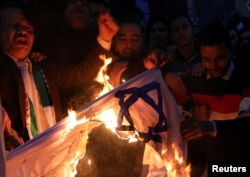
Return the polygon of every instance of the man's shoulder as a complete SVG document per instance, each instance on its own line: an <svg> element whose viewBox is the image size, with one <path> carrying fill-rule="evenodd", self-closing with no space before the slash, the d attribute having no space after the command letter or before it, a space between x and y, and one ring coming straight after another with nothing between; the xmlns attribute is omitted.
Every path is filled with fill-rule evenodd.
<svg viewBox="0 0 250 177"><path fill-rule="evenodd" d="M5 62L12 59L11 58L11 57L5 54L1 54L0 59L0 61Z"/></svg>
<svg viewBox="0 0 250 177"><path fill-rule="evenodd" d="M5 55L1 55L0 58L0 64L1 70L7 70L5 69L9 68L8 71L11 67L12 70L16 70L18 69L16 65L14 60L9 56L4 54Z"/></svg>

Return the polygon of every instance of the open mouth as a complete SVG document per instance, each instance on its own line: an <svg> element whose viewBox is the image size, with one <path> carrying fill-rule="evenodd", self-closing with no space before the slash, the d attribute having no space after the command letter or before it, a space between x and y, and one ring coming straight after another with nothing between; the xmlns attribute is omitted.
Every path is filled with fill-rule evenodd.
<svg viewBox="0 0 250 177"><path fill-rule="evenodd" d="M76 10L75 9L73 13L76 15L84 15L85 14L83 10L77 9Z"/></svg>
<svg viewBox="0 0 250 177"><path fill-rule="evenodd" d="M20 37L16 38L16 41L14 41L18 44L23 45L27 45L28 43L28 39L25 37Z"/></svg>

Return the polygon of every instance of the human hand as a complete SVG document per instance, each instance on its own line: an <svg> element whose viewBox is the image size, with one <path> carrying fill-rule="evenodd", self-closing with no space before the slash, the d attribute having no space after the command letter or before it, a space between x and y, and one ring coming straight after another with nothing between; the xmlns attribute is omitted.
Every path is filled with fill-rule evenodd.
<svg viewBox="0 0 250 177"><path fill-rule="evenodd" d="M98 19L99 35L99 37L105 41L110 42L112 41L112 39L119 29L119 27L117 23L110 13L108 12L103 12L105 13L101 13Z"/></svg>
<svg viewBox="0 0 250 177"><path fill-rule="evenodd" d="M213 125L211 121L207 121L201 120L194 118L190 118L183 120L181 123L180 129L183 139L187 141L197 139L203 137L207 135L213 135L211 134L215 131Z"/></svg>
<svg viewBox="0 0 250 177"><path fill-rule="evenodd" d="M192 113L193 117L194 117L201 120L208 120L210 116L210 108L208 104L198 104L200 105L195 105L194 104Z"/></svg>
<svg viewBox="0 0 250 177"><path fill-rule="evenodd" d="M127 69L128 62L122 61L123 62L118 62L114 64L114 66L110 69L109 70L109 80L110 84L114 87L116 87L120 85L121 77L122 73Z"/></svg>
<svg viewBox="0 0 250 177"><path fill-rule="evenodd" d="M202 63L198 63L195 65L194 66L191 70L193 76L200 77L201 75L205 70L205 68L203 64Z"/></svg>
<svg viewBox="0 0 250 177"><path fill-rule="evenodd" d="M166 83L171 89L172 90L179 95L185 96L187 95L187 91L185 86L182 80L181 81L181 77L178 74L170 72L169 72L165 75L164 79Z"/></svg>
<svg viewBox="0 0 250 177"><path fill-rule="evenodd" d="M3 107L1 107L2 122L2 128L4 132L2 133L6 134L10 134L11 130L11 122L7 114L7 113Z"/></svg>
<svg viewBox="0 0 250 177"><path fill-rule="evenodd" d="M22 138L18 136L17 132L13 129L11 127L11 121L6 111L1 106L2 116L2 126L4 135L5 143L5 147L7 151L9 151L15 148L24 143L24 142Z"/></svg>
<svg viewBox="0 0 250 177"><path fill-rule="evenodd" d="M31 54L29 56L32 60L33 61L37 63L38 62L40 62L48 58L47 57L47 56L42 53L38 52L31 52Z"/></svg>
<svg viewBox="0 0 250 177"><path fill-rule="evenodd" d="M5 147L7 151L10 151L14 149L24 143L23 139L22 138L18 136L17 132L13 129L10 130L12 131L8 134L6 134L4 135L5 141Z"/></svg>
<svg viewBox="0 0 250 177"><path fill-rule="evenodd" d="M165 50L161 49L155 49L143 60L144 66L146 69L150 69L154 67L158 67L163 66L163 65L172 61L172 58L168 58L167 52Z"/></svg>

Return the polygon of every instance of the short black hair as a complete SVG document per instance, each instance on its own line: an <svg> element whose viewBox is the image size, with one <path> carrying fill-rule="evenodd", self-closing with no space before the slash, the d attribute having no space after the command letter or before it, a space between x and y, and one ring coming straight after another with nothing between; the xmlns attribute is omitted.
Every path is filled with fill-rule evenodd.
<svg viewBox="0 0 250 177"><path fill-rule="evenodd" d="M20 9L22 13L24 12L24 4L19 1L15 0L10 0L12 1L3 1L0 6L0 24L2 23L2 19L1 15L2 17L2 12L6 9L12 8L16 9ZM26 14L23 14L25 16L26 19Z"/></svg>
<svg viewBox="0 0 250 177"><path fill-rule="evenodd" d="M177 14L171 18L168 23L168 29L170 36L172 31L171 28L174 21L180 18L184 18L187 19L188 23L189 23L191 28L193 29L193 24L191 20L187 15L181 14Z"/></svg>
<svg viewBox="0 0 250 177"><path fill-rule="evenodd" d="M199 34L198 38L199 46L204 45L211 46L223 43L225 43L226 47L230 50L232 49L232 46L230 40L230 36L229 36L227 28L222 24L218 23L214 23L204 28Z"/></svg>
<svg viewBox="0 0 250 177"><path fill-rule="evenodd" d="M160 22L164 23L168 31L169 22L165 17L161 16L152 16L154 17L150 17L148 20L146 28L147 33L151 32L150 31L150 30L154 24Z"/></svg>
<svg viewBox="0 0 250 177"><path fill-rule="evenodd" d="M20 11L24 17L29 23L33 28L33 32L35 37L36 35L36 30L34 24L34 19L30 10L32 9L27 5L29 4L23 3L17 0L12 0L14 1L10 1L5 3L1 5L0 10L0 32L2 29L1 30L2 26L2 12L6 9L16 9L20 10Z"/></svg>
<svg viewBox="0 0 250 177"><path fill-rule="evenodd" d="M127 12L120 12L120 14L116 14L116 16L115 16L119 24L138 24L141 30L142 34L146 33L145 32L145 30L141 23L140 19L137 14L133 11L129 11Z"/></svg>

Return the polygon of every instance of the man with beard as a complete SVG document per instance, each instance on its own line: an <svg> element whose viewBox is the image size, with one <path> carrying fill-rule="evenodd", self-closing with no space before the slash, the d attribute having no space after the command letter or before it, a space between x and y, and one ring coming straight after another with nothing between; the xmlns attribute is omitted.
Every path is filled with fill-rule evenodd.
<svg viewBox="0 0 250 177"><path fill-rule="evenodd" d="M145 144L141 142L129 143L127 141L117 137L118 136L109 131L111 130L106 129L105 124L94 128L89 135L89 137L85 155L79 162L77 168L79 177L91 175L92 176L141 176L143 155ZM138 22L134 16L127 16L121 19L118 19L119 25L119 29L113 39L112 47L112 51L116 56L109 67L110 83L115 87L121 85L122 79L127 80L139 73L142 70L138 67L143 67L143 63L141 59L143 44L143 31L139 20ZM93 165L86 167L88 159L92 159Z"/></svg>
<svg viewBox="0 0 250 177"><path fill-rule="evenodd" d="M144 36L144 32L140 22L132 13L130 14L121 15L118 20L120 27L118 31L113 40L111 51L117 56L117 61L113 62L109 69L110 82L115 87L126 81L145 70L143 63L143 58Z"/></svg>
<svg viewBox="0 0 250 177"><path fill-rule="evenodd" d="M133 10L126 13L119 14L118 22L120 27L117 33L114 37L112 45L111 50L116 56L116 60L110 66L108 71L110 79L110 83L115 87L128 80L140 73L141 73L147 69L149 69L156 65L160 67L163 74L164 67L167 62L168 64L168 57L165 50L159 48L155 48L148 52L146 51L144 38L145 36L144 29L141 22L141 18Z"/></svg>
<svg viewBox="0 0 250 177"><path fill-rule="evenodd" d="M4 55L1 57L0 72L0 91L2 104L10 118L12 127L24 141L31 139L55 124L55 123L63 118L57 87L54 84L53 74L47 72L48 70L53 71L53 65L49 65L49 63L45 61L39 65L35 64L31 61L29 56L34 42L34 28L27 19L24 12L20 6L6 6L1 9L0 29L1 49Z"/></svg>

